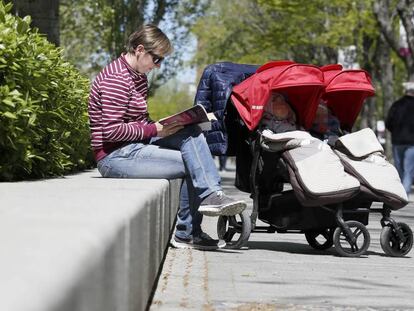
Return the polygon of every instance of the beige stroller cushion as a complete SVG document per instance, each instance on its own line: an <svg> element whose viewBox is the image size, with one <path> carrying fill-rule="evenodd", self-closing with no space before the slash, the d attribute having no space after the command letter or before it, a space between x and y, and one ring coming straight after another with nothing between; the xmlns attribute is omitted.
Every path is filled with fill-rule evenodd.
<svg viewBox="0 0 414 311"><path fill-rule="evenodd" d="M282 156L287 165L291 184L296 196L304 206L316 206L324 204L338 203L350 198L359 192L360 183L357 179L345 172L343 165L338 157L327 144L303 131L294 131L276 134L269 131L263 131L262 136L262 146L266 149L272 151L283 151Z"/></svg>
<svg viewBox="0 0 414 311"><path fill-rule="evenodd" d="M339 203L352 197L359 192L360 183L357 179L345 172L345 170L338 157L327 144L319 140L313 140L310 144L304 145L298 148L292 149L283 153L283 157L288 164L290 179L291 183L296 195L304 206L316 206L326 204Z"/></svg>
<svg viewBox="0 0 414 311"><path fill-rule="evenodd" d="M300 174L303 185L307 187L308 191L314 194L323 193L330 193L340 191L345 189L359 187L359 182L353 177L346 173L340 160L331 149L328 145L320 141L313 141L311 144L305 145L289 152L290 156L294 161L296 168L296 172Z"/></svg>
<svg viewBox="0 0 414 311"><path fill-rule="evenodd" d="M313 137L307 132L296 130L297 131L292 131L280 133L274 133L270 130L267 129L262 132L261 139L261 146L266 150L272 152L276 152L283 151L299 147L302 145L310 144L310 142L317 139Z"/></svg>
<svg viewBox="0 0 414 311"><path fill-rule="evenodd" d="M341 145L348 151L347 153L357 158L368 156L368 155L373 153L378 152L384 153L384 149L379 142L374 132L370 128L366 128L359 131L345 135L339 138L336 144Z"/></svg>
<svg viewBox="0 0 414 311"><path fill-rule="evenodd" d="M262 132L262 138L273 141L287 141L293 139L306 139L317 140L307 132L298 130L285 132L281 133L275 133L268 129L267 129Z"/></svg>
<svg viewBox="0 0 414 311"><path fill-rule="evenodd" d="M396 169L392 164L388 162L383 152L382 147L377 140L373 131L369 129L365 129L358 132L358 135L348 134L341 137L341 144L337 145L338 149L334 151L340 158L347 172L359 179L360 183L370 190L370 192L375 195L376 200L384 202L394 209L400 208L404 206L408 203L408 199ZM352 137L356 137L357 142L351 141ZM365 146L363 141L367 141ZM360 148L360 151L355 149Z"/></svg>

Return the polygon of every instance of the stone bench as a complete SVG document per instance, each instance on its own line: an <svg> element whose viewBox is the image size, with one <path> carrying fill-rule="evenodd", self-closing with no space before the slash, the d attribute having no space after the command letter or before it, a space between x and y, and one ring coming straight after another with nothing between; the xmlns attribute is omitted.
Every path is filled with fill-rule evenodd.
<svg viewBox="0 0 414 311"><path fill-rule="evenodd" d="M149 179L102 179L97 171L92 171L61 178L30 182L0 183L0 310L15 311L84 310L91 311L120 310L144 310L149 298L165 253L178 206L178 199L180 180L173 181Z"/></svg>

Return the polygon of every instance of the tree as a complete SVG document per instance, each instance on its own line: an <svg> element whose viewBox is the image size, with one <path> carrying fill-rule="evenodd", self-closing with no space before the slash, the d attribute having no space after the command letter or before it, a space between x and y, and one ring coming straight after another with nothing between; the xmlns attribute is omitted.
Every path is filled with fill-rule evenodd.
<svg viewBox="0 0 414 311"><path fill-rule="evenodd" d="M59 47L60 42L59 37L59 0L13 0L13 12L23 18L25 16L30 15L32 19L32 23L31 26L38 28L40 33L46 34L48 41L53 43Z"/></svg>
<svg viewBox="0 0 414 311"><path fill-rule="evenodd" d="M380 29L388 45L398 56L404 64L408 75L408 79L414 80L414 57L413 53L414 49L414 25L413 21L414 5L414 0L400 0L398 1L384 0L373 1L373 11ZM400 24L401 24L406 34L406 44L409 50L409 53L400 53Z"/></svg>
<svg viewBox="0 0 414 311"><path fill-rule="evenodd" d="M401 1L379 0L373 2L372 9L379 29L381 33L381 40L383 60L378 63L381 71L380 78L383 97L383 103L382 118L385 119L388 113L390 107L397 97L396 94L401 94L401 89L400 85L403 80L414 80L414 58L413 54L414 48L414 27L413 23L414 1ZM386 151L389 156L391 147L391 139L390 134L387 130L386 135ZM405 33L405 36L401 36L401 26ZM402 45L408 47L407 49L401 49ZM400 64L403 64L402 69Z"/></svg>
<svg viewBox="0 0 414 311"><path fill-rule="evenodd" d="M358 14L355 1L334 0L330 1L322 0L309 1L291 0L243 0L236 2L226 2L215 0L205 15L200 18L192 29L198 39L200 47L194 61L198 64L205 64L220 60L225 60L254 63L261 63L273 59L291 59L298 62L311 63L318 65L337 62L339 48L355 44L358 21Z"/></svg>
<svg viewBox="0 0 414 311"><path fill-rule="evenodd" d="M80 1L68 0L61 0L61 33L62 45L65 49L65 55L80 68L91 76L95 75L100 68L114 58L119 56L124 49L127 36L144 23L152 23L158 25L165 31L172 41L175 47L175 52L164 61L162 73L151 80L152 86L150 90L154 90L159 85L175 75L182 65L182 55L188 42L188 26L192 24L195 18L203 9L207 2L206 0L187 0L183 1L173 0L88 0Z"/></svg>
<svg viewBox="0 0 414 311"><path fill-rule="evenodd" d="M65 57L77 66L83 72L92 78L108 61L110 52L108 52L106 47L111 36L112 29L109 25L114 13L112 8L108 5L106 0L99 0L95 1L87 0L81 2L72 0L61 0L60 4L61 34L61 44L64 50Z"/></svg>

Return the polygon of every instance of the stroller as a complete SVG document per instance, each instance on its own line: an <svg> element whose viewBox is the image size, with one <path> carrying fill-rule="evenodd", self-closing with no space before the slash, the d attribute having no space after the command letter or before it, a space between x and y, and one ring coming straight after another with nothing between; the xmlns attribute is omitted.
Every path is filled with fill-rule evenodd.
<svg viewBox="0 0 414 311"><path fill-rule="evenodd" d="M366 227L371 212L382 213L381 224L383 228L380 239L382 248L389 256L404 256L412 249L413 235L408 225L390 218L391 211L401 208L407 204L408 200L394 167L386 161L382 147L371 130L367 129L339 137L331 147L307 133L311 126L321 99L339 120L342 129L350 132L366 98L375 94L368 73L362 70L342 70L341 65L329 65L320 68L312 65L300 64L289 61L278 61L268 63L259 68L255 74L234 87L227 109L226 125L229 137L229 148L236 154L236 186L239 190L250 193L253 200L253 210L250 216L246 211L233 217L222 216L218 218L217 228L219 237L227 242L228 248L239 248L243 246L252 232L276 233L303 233L310 246L319 250L325 250L333 246L340 256L359 257L367 251L370 243L370 235ZM297 114L297 121L305 131L274 133L257 128L270 94L275 91L284 94ZM372 202L383 202L382 208L372 208ZM256 226L257 218L269 226ZM380 176L387 176L386 182L377 182Z"/></svg>

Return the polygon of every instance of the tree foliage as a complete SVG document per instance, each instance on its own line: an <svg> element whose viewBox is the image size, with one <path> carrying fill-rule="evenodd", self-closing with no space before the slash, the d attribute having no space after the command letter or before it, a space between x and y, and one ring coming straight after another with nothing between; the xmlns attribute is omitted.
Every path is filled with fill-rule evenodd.
<svg viewBox="0 0 414 311"><path fill-rule="evenodd" d="M108 62L110 53L107 49L107 44L113 30L108 26L113 14L113 10L108 6L104 0L91 1L87 0L83 1L61 0L60 10L61 32L61 45L64 50L64 57L77 66L78 68L92 77L100 70L102 66Z"/></svg>
<svg viewBox="0 0 414 311"><path fill-rule="evenodd" d="M414 24L413 20L414 8L414 1L410 0L379 0L373 2L373 11L380 30L385 40L388 45L400 59L404 63L409 79L414 81ZM406 33L405 42L401 42L400 37L400 24ZM407 47L407 53L402 53L401 49L402 45Z"/></svg>
<svg viewBox="0 0 414 311"><path fill-rule="evenodd" d="M414 58L412 53L408 56L400 53L401 42L400 37L400 22L407 34L406 44L411 52L414 48L414 29L413 22L414 0L362 0L358 1L348 0L316 0L312 1L290 0L256 0L226 1L214 0L205 15L199 19L193 28L199 42L199 48L194 62L203 65L222 60L227 60L239 62L262 63L272 59L291 59L295 61L319 65L338 62L338 51L352 45L356 47L356 55L358 63L370 72L376 72L379 79L381 71L380 58L385 58L397 68L404 64L409 77ZM384 47L391 48L392 52L386 57Z"/></svg>
<svg viewBox="0 0 414 311"><path fill-rule="evenodd" d="M163 64L163 69L152 80L152 90L162 84L175 75L182 65L182 55L187 49L189 28L208 2L204 0L186 0L182 1L174 0L88 0L81 1L69 0L61 0L60 12L61 16L61 41L65 51L65 56L92 77L107 63L120 55L124 48L127 37L141 25L145 23L152 23L160 26L172 40L175 50L173 54L167 58Z"/></svg>
<svg viewBox="0 0 414 311"><path fill-rule="evenodd" d="M222 1L213 1L206 14L200 18L192 29L199 41L199 48L194 62L205 64L224 59L232 61L256 63L262 63L271 59L292 59L298 62L321 64L336 62L337 58L338 48L356 44L364 28L368 32L373 30L372 25L366 17L361 2L346 0L317 0L313 1L285 0Z"/></svg>

